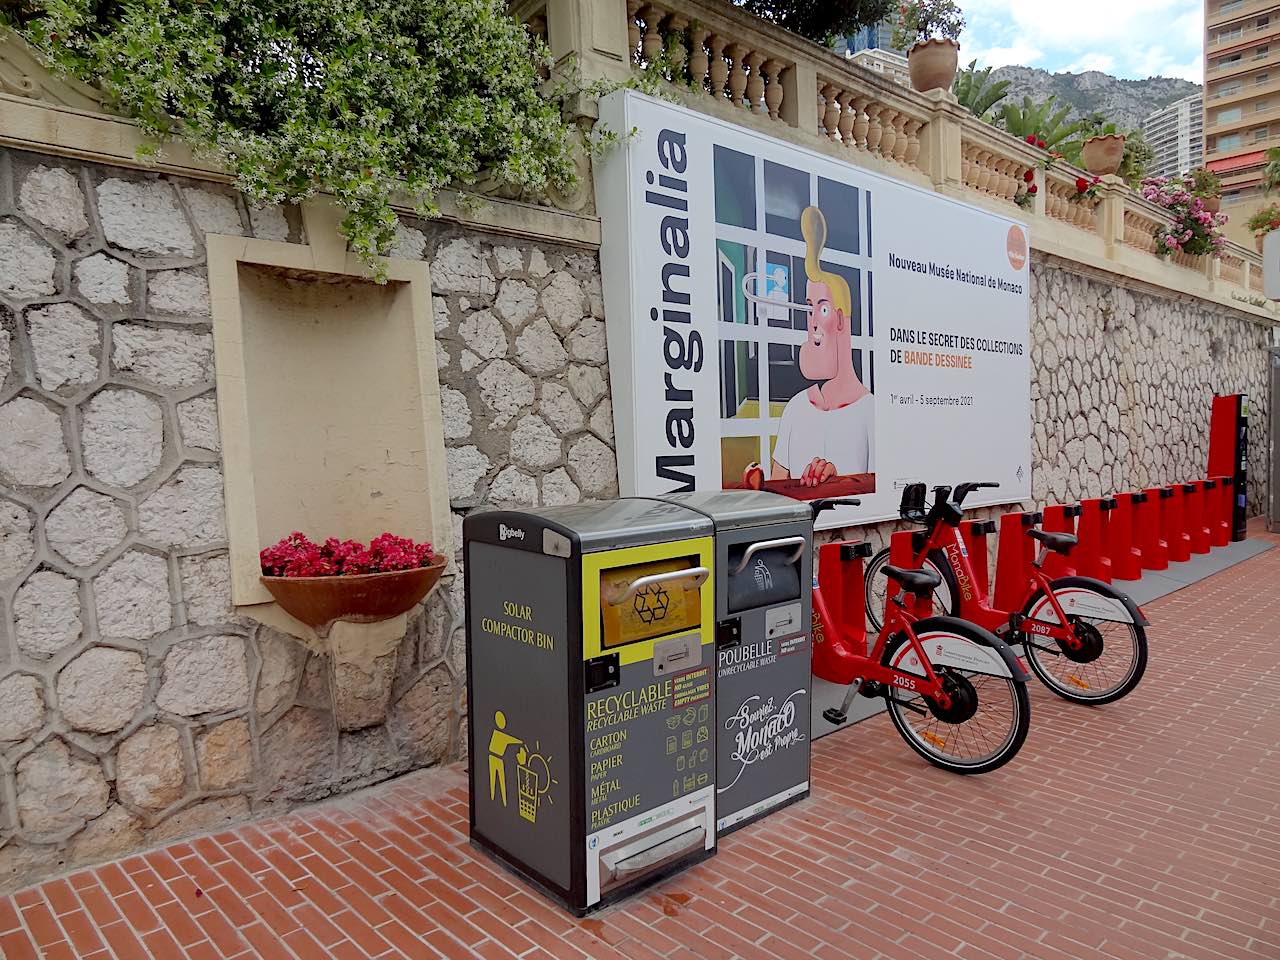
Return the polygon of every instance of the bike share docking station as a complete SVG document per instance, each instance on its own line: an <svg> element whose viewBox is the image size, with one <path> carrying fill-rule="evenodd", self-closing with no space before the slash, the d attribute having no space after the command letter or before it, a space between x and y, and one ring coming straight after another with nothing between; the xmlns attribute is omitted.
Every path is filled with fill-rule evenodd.
<svg viewBox="0 0 1280 960"><path fill-rule="evenodd" d="M464 522L468 700L470 832L473 841L580 917L714 853L717 835L807 794L809 779L810 604L812 527L807 506L767 492L727 492L554 507L531 512L493 511L470 515Z"/></svg>

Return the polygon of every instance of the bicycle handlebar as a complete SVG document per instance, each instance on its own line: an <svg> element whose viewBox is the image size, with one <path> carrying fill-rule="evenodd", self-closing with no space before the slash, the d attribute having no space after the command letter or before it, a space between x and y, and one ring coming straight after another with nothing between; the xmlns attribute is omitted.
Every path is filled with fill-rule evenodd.
<svg viewBox="0 0 1280 960"><path fill-rule="evenodd" d="M953 502L957 505L961 505L968 495L976 490L986 488L998 488L1001 484L997 482L965 482L955 487L953 495Z"/></svg>
<svg viewBox="0 0 1280 960"><path fill-rule="evenodd" d="M816 500L810 502L811 509L814 522L816 522L820 514L826 510L835 508L842 505L857 506L861 503L860 499L855 497L835 497L833 498L824 498Z"/></svg>

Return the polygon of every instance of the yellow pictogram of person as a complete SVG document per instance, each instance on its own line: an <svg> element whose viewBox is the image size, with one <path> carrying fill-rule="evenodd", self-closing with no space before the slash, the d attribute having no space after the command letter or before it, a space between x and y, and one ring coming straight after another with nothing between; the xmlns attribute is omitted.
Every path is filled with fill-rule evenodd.
<svg viewBox="0 0 1280 960"><path fill-rule="evenodd" d="M507 806L507 794L505 772L505 753L508 747L521 744L520 754L524 753L523 745L520 739L505 732L506 720L504 713L500 710L495 712L494 729L489 742L489 770L490 796L493 801L498 790L501 792L501 801L504 807ZM517 762L524 762L521 758Z"/></svg>
<svg viewBox="0 0 1280 960"><path fill-rule="evenodd" d="M821 267L820 259L828 234L826 218L816 206L807 206L801 214L800 223L805 246L807 337L799 352L799 368L804 377L816 383L788 400L780 421L769 480L797 479L805 486L816 486L834 477L875 472L874 399L854 370L852 352L852 294L845 278ZM748 466L745 476L758 467Z"/></svg>

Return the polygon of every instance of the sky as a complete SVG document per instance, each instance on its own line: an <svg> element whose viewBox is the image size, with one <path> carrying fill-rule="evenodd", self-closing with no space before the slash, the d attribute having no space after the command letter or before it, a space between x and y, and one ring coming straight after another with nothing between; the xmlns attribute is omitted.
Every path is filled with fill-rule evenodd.
<svg viewBox="0 0 1280 960"><path fill-rule="evenodd" d="M1203 0L1076 0L1069 4L1050 3L1046 0L960 0L968 26L960 36L962 63L977 57L980 66L1026 65L1042 68L1052 72L1097 70L1124 78L1140 79L1163 74L1203 83Z"/></svg>

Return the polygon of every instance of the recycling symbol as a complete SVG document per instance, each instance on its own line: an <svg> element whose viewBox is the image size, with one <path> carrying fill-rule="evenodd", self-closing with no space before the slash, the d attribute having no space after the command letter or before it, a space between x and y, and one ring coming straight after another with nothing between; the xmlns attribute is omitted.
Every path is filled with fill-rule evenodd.
<svg viewBox="0 0 1280 960"><path fill-rule="evenodd" d="M669 609L670 599L668 592L660 586L656 585L636 594L634 601L634 610L644 623L649 623L664 619Z"/></svg>

